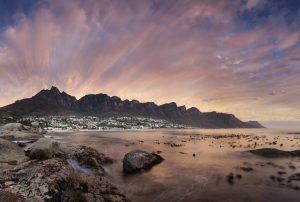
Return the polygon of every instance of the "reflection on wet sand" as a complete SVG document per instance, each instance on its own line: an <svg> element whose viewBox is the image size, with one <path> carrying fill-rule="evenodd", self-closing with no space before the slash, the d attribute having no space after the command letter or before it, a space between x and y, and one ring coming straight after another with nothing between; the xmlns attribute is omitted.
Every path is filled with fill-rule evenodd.
<svg viewBox="0 0 300 202"><path fill-rule="evenodd" d="M275 148L288 151L300 149L300 137L287 131L265 129L255 130L246 130L161 130L139 131L102 132L53 134L53 137L63 141L91 146L115 159L115 163L106 167L106 171L115 184L133 201L260 201L299 201L300 193L300 158L296 157L268 158L255 155L245 151L262 148ZM150 152L157 152L166 160L148 171L136 175L124 176L122 170L122 161L124 154L135 149L141 149Z"/></svg>

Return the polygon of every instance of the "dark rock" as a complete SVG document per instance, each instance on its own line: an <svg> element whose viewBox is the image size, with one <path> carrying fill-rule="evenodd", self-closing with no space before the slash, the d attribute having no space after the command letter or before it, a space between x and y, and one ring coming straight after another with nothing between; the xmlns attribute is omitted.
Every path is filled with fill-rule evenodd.
<svg viewBox="0 0 300 202"><path fill-rule="evenodd" d="M80 166L79 170L84 170L88 169L99 174L103 175L106 173L105 172L102 166L106 164L109 164L113 163L113 159L110 158L106 156L102 153L100 153L95 149L90 147L79 145L74 145L62 143L61 145L60 143L60 154L59 156L64 159L68 159L68 161L73 163L75 167Z"/></svg>
<svg viewBox="0 0 300 202"><path fill-rule="evenodd" d="M249 172L255 170L251 167L240 167L240 169L246 172Z"/></svg>
<svg viewBox="0 0 300 202"><path fill-rule="evenodd" d="M285 179L281 177L278 177L276 178L279 183L280 183L285 180Z"/></svg>
<svg viewBox="0 0 300 202"><path fill-rule="evenodd" d="M17 143L19 147L26 147L27 144L23 142L19 142Z"/></svg>
<svg viewBox="0 0 300 202"><path fill-rule="evenodd" d="M171 142L164 142L164 144L169 146L172 147L179 147L184 146L182 144L178 144Z"/></svg>
<svg viewBox="0 0 300 202"><path fill-rule="evenodd" d="M17 194L15 194L5 191L0 190L0 201L5 202L26 202L26 200L21 196Z"/></svg>
<svg viewBox="0 0 300 202"><path fill-rule="evenodd" d="M67 181L66 190L63 195L63 201L67 202L80 201L85 201L92 202L96 201L113 202L122 202L129 201L124 195L120 193L118 189L112 185L110 183L105 177L96 175L86 174L80 173L82 174L77 174L71 175L68 182Z"/></svg>
<svg viewBox="0 0 300 202"><path fill-rule="evenodd" d="M288 179L290 181L294 180L295 181L300 181L300 173L294 173L296 174L292 174Z"/></svg>
<svg viewBox="0 0 300 202"><path fill-rule="evenodd" d="M273 182L274 181L276 180L276 176L272 175L271 174L270 178Z"/></svg>
<svg viewBox="0 0 300 202"><path fill-rule="evenodd" d="M79 163L82 166L94 169L99 169L103 170L101 166L102 165L109 164L113 162L114 161L110 158L105 156L104 154L100 153L96 150L90 147L83 146L79 146L75 151L73 155L75 158Z"/></svg>
<svg viewBox="0 0 300 202"><path fill-rule="evenodd" d="M300 132L290 132L286 134L291 134L294 135L292 134L296 135L300 135Z"/></svg>
<svg viewBox="0 0 300 202"><path fill-rule="evenodd" d="M228 183L231 185L234 183L234 175L235 174L232 173L228 174L226 178Z"/></svg>
<svg viewBox="0 0 300 202"><path fill-rule="evenodd" d="M289 168L293 170L295 170L297 168L293 165L289 165Z"/></svg>
<svg viewBox="0 0 300 202"><path fill-rule="evenodd" d="M279 176L280 175L283 175L287 173L283 171L278 171Z"/></svg>
<svg viewBox="0 0 300 202"><path fill-rule="evenodd" d="M300 157L300 150L288 151L279 150L274 148L261 148L263 149L259 149L247 151L253 154L258 155L264 157L271 158L288 157Z"/></svg>
<svg viewBox="0 0 300 202"><path fill-rule="evenodd" d="M149 169L155 165L160 163L164 160L160 155L153 153L149 153L144 151L138 150L134 150L136 151L132 151L126 154L123 159L123 169L125 173L133 173L137 172L141 170L145 170Z"/></svg>

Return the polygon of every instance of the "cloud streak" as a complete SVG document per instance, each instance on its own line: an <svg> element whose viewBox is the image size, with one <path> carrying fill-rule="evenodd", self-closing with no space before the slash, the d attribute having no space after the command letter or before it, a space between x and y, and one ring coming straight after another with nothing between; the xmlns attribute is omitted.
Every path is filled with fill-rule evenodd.
<svg viewBox="0 0 300 202"><path fill-rule="evenodd" d="M199 107L201 111L214 110L233 113L244 119L253 119L273 121L280 120L299 120L300 116L300 91L299 44L300 30L295 27L300 18L298 9L289 12L291 19L286 19L286 7L280 6L285 10L279 10L276 1L192 1L105 1L87 0L61 1L40 2L30 13L19 11L13 14L15 22L7 25L3 28L0 46L0 105L5 105L19 99L30 96L42 88L47 88L52 85L56 85L61 89L79 97L87 93L102 92L126 98L161 103L173 101L183 105ZM250 12L255 21L246 16ZM255 12L263 13L259 15Z"/></svg>

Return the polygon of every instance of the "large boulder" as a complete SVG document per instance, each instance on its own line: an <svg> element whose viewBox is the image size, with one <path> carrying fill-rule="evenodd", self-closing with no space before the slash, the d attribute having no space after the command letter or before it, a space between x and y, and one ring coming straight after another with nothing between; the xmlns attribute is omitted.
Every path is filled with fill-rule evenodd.
<svg viewBox="0 0 300 202"><path fill-rule="evenodd" d="M5 125L1 128L4 130L9 131L22 131L26 130L26 127L20 123L9 123Z"/></svg>
<svg viewBox="0 0 300 202"><path fill-rule="evenodd" d="M14 153L18 153L22 152L22 149L21 149L15 144L7 140L3 139L0 138L0 155L2 155L7 154L12 152Z"/></svg>
<svg viewBox="0 0 300 202"><path fill-rule="evenodd" d="M78 162L79 162L81 166L85 166L96 169L100 167L100 165L108 164L112 163L113 160L110 158L105 156L104 154L100 153L96 150L90 147L83 146L79 146L77 150L76 149L73 155Z"/></svg>
<svg viewBox="0 0 300 202"><path fill-rule="evenodd" d="M25 140L26 141L31 140L35 141L42 137L42 134L44 134L44 131L40 128L31 127L22 125L21 123L10 123L1 127L0 134L0 138L6 139L12 141L21 141Z"/></svg>
<svg viewBox="0 0 300 202"><path fill-rule="evenodd" d="M256 155L268 158L272 158L287 157L300 157L300 150L289 151L285 151L273 148L260 148L262 149L258 149L247 151L249 152Z"/></svg>
<svg viewBox="0 0 300 202"><path fill-rule="evenodd" d="M102 166L103 165L107 164L111 164L114 160L106 156L102 153L99 153L96 149L89 147L81 145L76 145L66 144L62 143L64 144L60 144L60 151L63 156L67 159L73 160L76 163L83 168L86 168L91 169L94 171L96 171L101 174L104 174L105 172Z"/></svg>
<svg viewBox="0 0 300 202"><path fill-rule="evenodd" d="M41 136L43 135L28 132L16 131L15 132L11 131L6 131L1 133L0 134L0 138L1 138L12 141L35 141L44 136Z"/></svg>
<svg viewBox="0 0 300 202"><path fill-rule="evenodd" d="M15 144L9 141L2 139L0 139L0 170L7 169L13 167L21 162L25 161L27 159L25 155L23 150Z"/></svg>
<svg viewBox="0 0 300 202"><path fill-rule="evenodd" d="M145 151L137 150L133 151L132 151L126 154L123 159L123 171L126 173L134 173L142 170L146 170L151 168L155 165L160 163L164 160L160 155L153 153L149 153Z"/></svg>
<svg viewBox="0 0 300 202"><path fill-rule="evenodd" d="M40 138L38 141L33 144L31 148L28 149L26 153L27 153L31 160L32 159L36 159L40 160L47 159L54 157L56 154L60 153L59 144L59 143L49 138Z"/></svg>
<svg viewBox="0 0 300 202"><path fill-rule="evenodd" d="M78 164L81 168L85 169L86 168L91 169L96 172L100 174L104 174L105 172L102 166L106 164L110 164L113 163L113 159L112 159L97 151L96 149L89 147L81 145L73 145L65 143L61 143L63 144L60 144L60 150L61 154L66 158L64 159L69 159L70 164L71 163ZM76 164L75 167L77 166Z"/></svg>

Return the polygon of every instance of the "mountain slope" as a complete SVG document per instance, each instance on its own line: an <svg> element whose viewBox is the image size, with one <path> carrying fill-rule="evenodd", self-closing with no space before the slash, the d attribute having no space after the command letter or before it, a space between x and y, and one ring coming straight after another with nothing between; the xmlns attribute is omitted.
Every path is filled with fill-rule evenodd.
<svg viewBox="0 0 300 202"><path fill-rule="evenodd" d="M78 100L64 92L60 92L56 87L53 87L49 90L43 90L31 98L20 100L10 105L0 108L0 113L20 116L35 115L41 116L54 115L87 115L100 116L123 115L147 117L163 119L176 123L184 124L204 128L258 128L262 127L259 123L254 121L248 122L243 122L231 114L212 112L207 112L203 113L194 107L188 109L184 106L177 106L177 104L173 102L161 105L157 105L152 102L141 103L136 100L122 100L116 96L111 97L105 94L92 94L84 96Z"/></svg>

